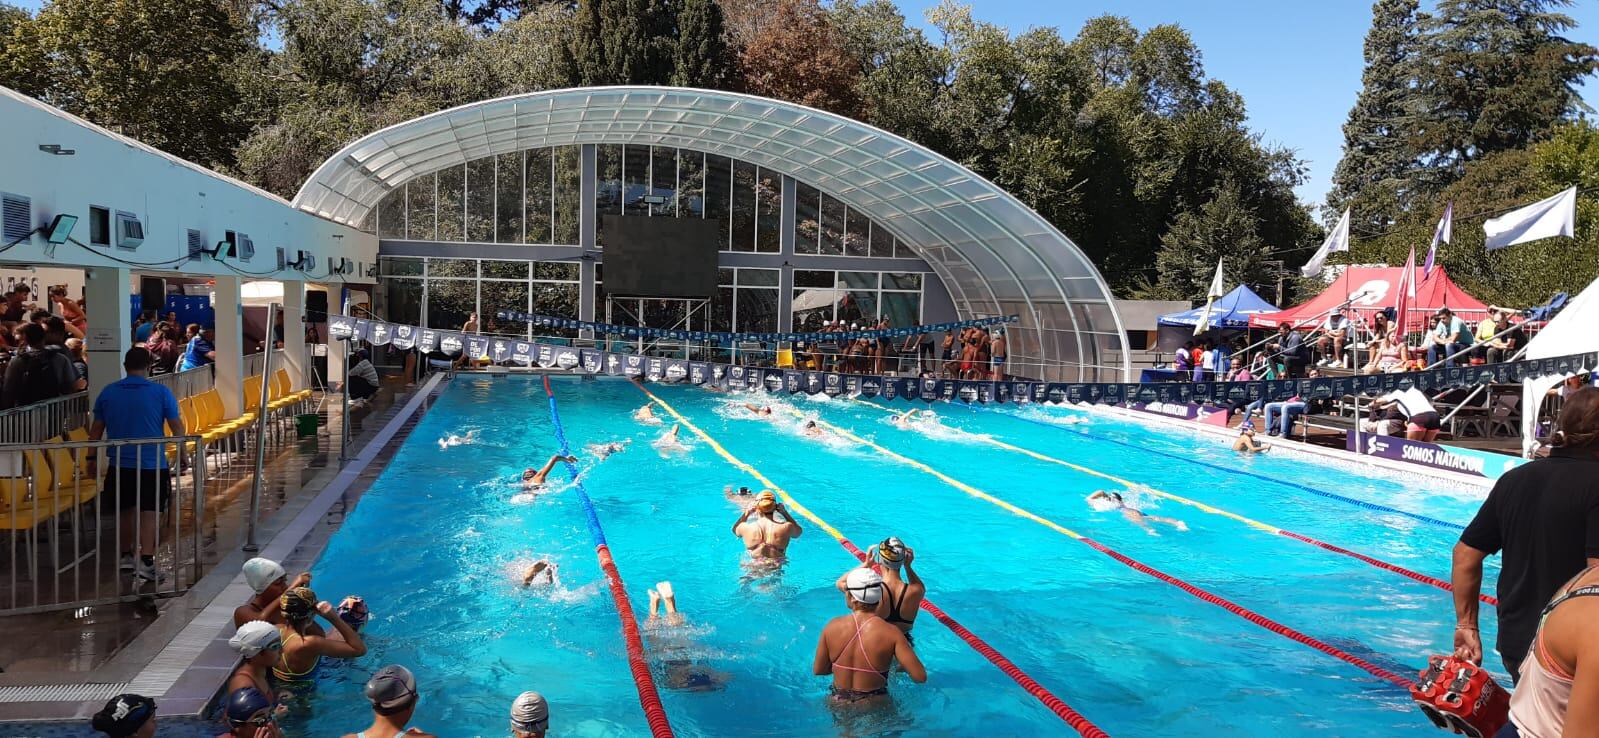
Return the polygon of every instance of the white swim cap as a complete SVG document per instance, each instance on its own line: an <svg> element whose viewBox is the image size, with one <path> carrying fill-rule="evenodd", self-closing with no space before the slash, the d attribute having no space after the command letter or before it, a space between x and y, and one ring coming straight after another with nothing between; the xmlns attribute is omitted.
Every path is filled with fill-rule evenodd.
<svg viewBox="0 0 1599 738"><path fill-rule="evenodd" d="M256 594L262 593L275 582L287 574L281 565L271 560L257 557L246 561L243 565L243 572L247 582Z"/></svg>
<svg viewBox="0 0 1599 738"><path fill-rule="evenodd" d="M281 642L281 637L276 626L261 620L249 621L241 626L229 641L229 645L241 654L246 659L251 658Z"/></svg>
<svg viewBox="0 0 1599 738"><path fill-rule="evenodd" d="M511 726L513 730L520 732L532 732L540 723L549 721L549 710L547 701L542 695L535 691L527 691L518 696L511 707Z"/></svg>
<svg viewBox="0 0 1599 738"><path fill-rule="evenodd" d="M877 572L866 568L857 568L850 571L846 578L846 590L853 599L864 604L876 604L881 600L883 579Z"/></svg>

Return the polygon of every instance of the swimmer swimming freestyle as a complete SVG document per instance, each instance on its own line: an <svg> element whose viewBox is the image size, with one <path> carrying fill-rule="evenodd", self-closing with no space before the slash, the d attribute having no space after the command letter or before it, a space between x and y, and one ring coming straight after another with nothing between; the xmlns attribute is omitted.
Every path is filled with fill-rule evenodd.
<svg viewBox="0 0 1599 738"><path fill-rule="evenodd" d="M1158 536L1159 534L1149 522L1155 522L1165 524L1181 531L1187 531L1188 527L1183 521L1171 518L1149 515L1141 510L1126 503L1119 492L1109 492L1102 490L1092 493L1087 499L1088 501L1101 500L1109 501L1114 504L1116 510L1120 511L1126 519L1142 528L1148 534Z"/></svg>

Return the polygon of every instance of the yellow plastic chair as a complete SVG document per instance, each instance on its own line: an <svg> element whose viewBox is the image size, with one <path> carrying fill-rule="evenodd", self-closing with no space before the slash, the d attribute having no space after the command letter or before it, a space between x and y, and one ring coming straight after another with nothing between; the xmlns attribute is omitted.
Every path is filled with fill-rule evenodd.
<svg viewBox="0 0 1599 738"><path fill-rule="evenodd" d="M778 368L794 368L793 358L793 354L791 349L778 349L776 361Z"/></svg>

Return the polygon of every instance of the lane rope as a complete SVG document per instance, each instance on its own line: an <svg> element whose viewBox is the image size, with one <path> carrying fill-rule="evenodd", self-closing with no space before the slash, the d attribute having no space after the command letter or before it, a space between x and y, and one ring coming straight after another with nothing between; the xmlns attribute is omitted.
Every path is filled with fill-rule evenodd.
<svg viewBox="0 0 1599 738"><path fill-rule="evenodd" d="M929 600L924 598L920 607L1023 688L1084 738L1109 738L1106 733L1023 671L1007 658ZM859 561L867 561L867 554L846 538L841 533L796 500L783 488L754 467L735 456L702 429L640 383L633 381L634 386L674 417L676 421L694 433L727 462L748 474L779 495L786 505L826 532Z"/></svg>
<svg viewBox="0 0 1599 738"><path fill-rule="evenodd" d="M1048 427L1056 430L1118 445L1231 474L1249 477L1308 492L1322 497L1373 510L1402 516L1435 526L1464 531L1463 525L1420 514L1337 494L1294 482L1262 474L1211 463L1169 452L1163 451L1108 437L1062 427L1055 424L1011 413L999 413L1020 421ZM989 409L966 405L966 409L976 412L996 412Z"/></svg>
<svg viewBox="0 0 1599 738"><path fill-rule="evenodd" d="M1209 513L1231 519L1261 531L1303 542L1330 552L1346 556L1370 565L1452 593L1454 588L1450 582L1304 535L1265 523L1204 503L1146 485L1137 483L1088 467L1037 452L980 434L970 434L975 438L994 446L1120 484L1130 490L1141 491ZM900 414L892 409L873 402L854 400L857 404L873 407L895 415ZM1497 607L1498 598L1485 594L1478 594L1481 601Z"/></svg>
<svg viewBox="0 0 1599 738"><path fill-rule="evenodd" d="M620 623L626 647L630 671L652 735L656 738L674 738L673 733L649 667L636 619L621 576L615 564L594 506L582 484L576 464L567 460L564 464L571 479L575 493L586 514L588 529L595 546L599 563L605 574ZM564 456L570 456L569 447L560 418L556 399L547 374L543 380L560 452Z"/></svg>
<svg viewBox="0 0 1599 738"><path fill-rule="evenodd" d="M1086 536L971 486L918 461L908 458L854 433L821 419L816 419L816 423L857 443L871 448L891 459L929 474L965 493L991 503L1017 515L1039 523L1086 545L1129 567L1177 587L1201 600L1218 606L1250 622L1341 660L1407 690L1413 685L1411 680L1207 591L1183 580L1150 567ZM790 410L803 418L803 413Z"/></svg>

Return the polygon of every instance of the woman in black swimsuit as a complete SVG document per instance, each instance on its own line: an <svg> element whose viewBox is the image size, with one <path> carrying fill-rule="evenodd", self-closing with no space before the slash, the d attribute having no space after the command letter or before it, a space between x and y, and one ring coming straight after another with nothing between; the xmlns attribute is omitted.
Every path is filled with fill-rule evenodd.
<svg viewBox="0 0 1599 738"><path fill-rule="evenodd" d="M895 536L882 541L875 552L883 582L883 598L878 607L877 613L883 620L898 627L905 635L907 640L914 644L911 632L920 605L926 594L926 586L910 565L914 558L914 552Z"/></svg>

